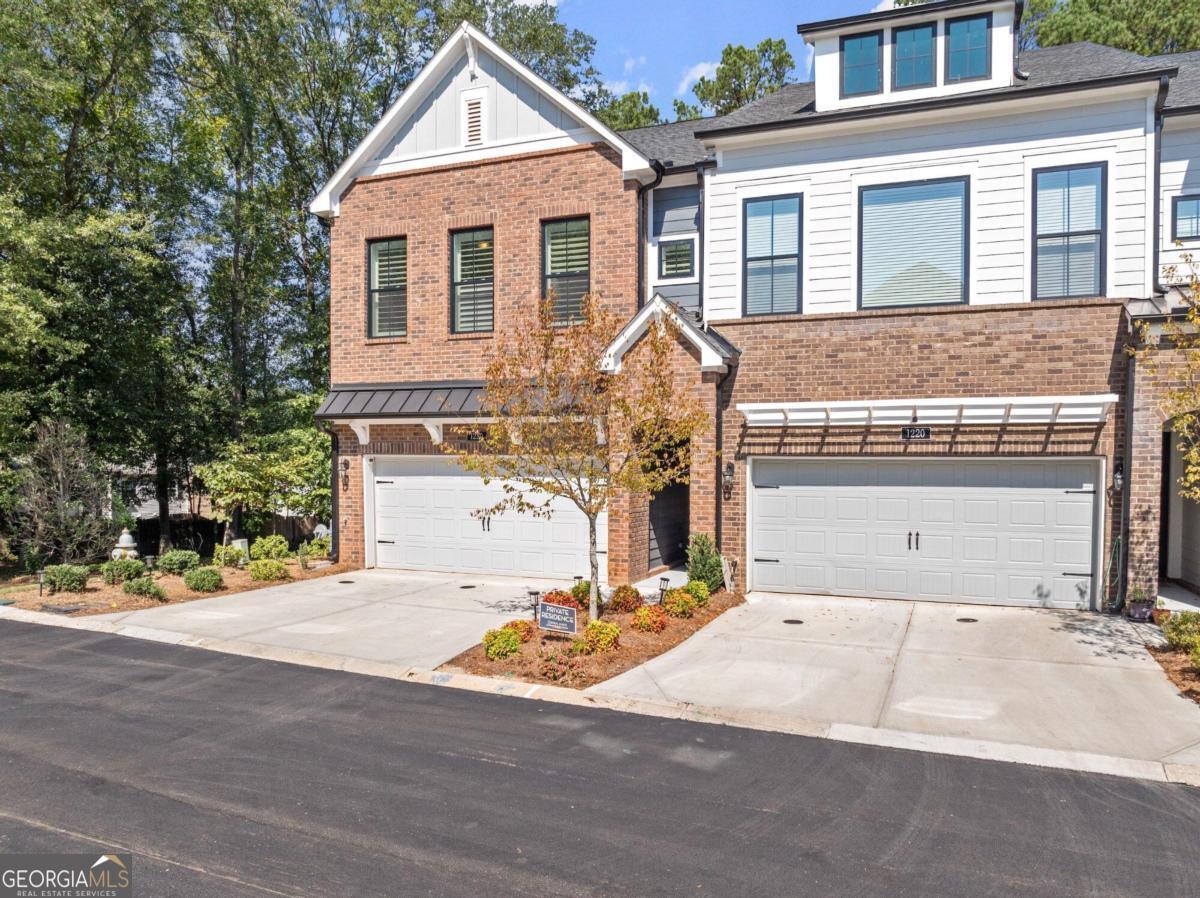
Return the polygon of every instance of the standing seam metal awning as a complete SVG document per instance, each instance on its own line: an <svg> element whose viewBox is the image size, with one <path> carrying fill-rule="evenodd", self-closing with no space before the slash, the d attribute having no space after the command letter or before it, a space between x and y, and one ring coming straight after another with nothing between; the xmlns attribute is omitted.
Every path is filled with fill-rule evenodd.
<svg viewBox="0 0 1200 898"><path fill-rule="evenodd" d="M477 415L482 407L484 385L480 381L443 381L414 383L334 385L314 416L319 420L345 420L349 419L459 417Z"/></svg>
<svg viewBox="0 0 1200 898"><path fill-rule="evenodd" d="M961 424L989 425L1008 424L1102 424L1119 397L1115 394L1068 396L960 397L788 403L743 403L735 406L744 416L748 427L808 427L837 426Z"/></svg>

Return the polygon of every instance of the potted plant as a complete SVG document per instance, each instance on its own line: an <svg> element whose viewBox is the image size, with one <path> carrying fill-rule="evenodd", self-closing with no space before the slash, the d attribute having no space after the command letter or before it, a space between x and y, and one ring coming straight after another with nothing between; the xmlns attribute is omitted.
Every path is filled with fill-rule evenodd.
<svg viewBox="0 0 1200 898"><path fill-rule="evenodd" d="M1126 604L1127 609L1126 613L1129 620L1140 622L1149 622L1152 618L1154 602L1148 598L1143 590L1139 588L1135 588L1128 593Z"/></svg>
<svg viewBox="0 0 1200 898"><path fill-rule="evenodd" d="M1153 619L1155 624L1161 626L1163 622L1167 620L1171 615L1171 610L1166 607L1166 600L1160 596L1157 600L1153 609Z"/></svg>

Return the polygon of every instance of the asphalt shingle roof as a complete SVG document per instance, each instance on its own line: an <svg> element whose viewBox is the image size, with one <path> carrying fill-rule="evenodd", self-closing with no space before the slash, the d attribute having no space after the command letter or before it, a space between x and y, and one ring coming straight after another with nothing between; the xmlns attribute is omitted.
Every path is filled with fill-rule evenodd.
<svg viewBox="0 0 1200 898"><path fill-rule="evenodd" d="M1172 81L1169 91L1165 108L1168 110L1200 106L1200 50L1183 53L1159 55L1150 59L1162 65L1178 66L1179 73Z"/></svg>
<svg viewBox="0 0 1200 898"><path fill-rule="evenodd" d="M696 129L710 126L719 119L710 117L695 120L675 122L619 132L621 136L646 157L660 161L669 169L688 168L705 159L709 156L702 143L694 137Z"/></svg>

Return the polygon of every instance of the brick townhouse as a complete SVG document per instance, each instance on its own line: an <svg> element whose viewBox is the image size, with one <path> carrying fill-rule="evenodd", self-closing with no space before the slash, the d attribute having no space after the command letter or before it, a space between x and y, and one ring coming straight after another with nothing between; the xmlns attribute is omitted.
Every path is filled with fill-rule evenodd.
<svg viewBox="0 0 1200 898"><path fill-rule="evenodd" d="M1200 53L1148 58L1088 43L1016 53L1022 5L1008 0L939 0L921 5L798 26L814 50L814 81L792 85L725 116L615 133L466 23L457 30L311 204L332 230L331 389L318 415L335 436L335 531L340 558L358 565L566 578L587 571L585 519L564 502L549 521L505 515L485 526L470 515L500 489L464 472L441 449L478 425L485 353L525 307L553 290L561 316L590 291L628 321L599 363L615 367L655 320L667 316L679 326L674 377L712 412L710 431L693 445L691 479L653 496L624 496L607 510L601 541L608 583L630 582L680 562L688 533L711 533L744 589L1098 609L1130 586L1153 592L1162 580L1200 587L1200 508L1170 488L1182 463L1159 405L1167 382L1141 369L1128 352L1139 320L1157 327L1182 311L1180 253L1200 237Z"/></svg>

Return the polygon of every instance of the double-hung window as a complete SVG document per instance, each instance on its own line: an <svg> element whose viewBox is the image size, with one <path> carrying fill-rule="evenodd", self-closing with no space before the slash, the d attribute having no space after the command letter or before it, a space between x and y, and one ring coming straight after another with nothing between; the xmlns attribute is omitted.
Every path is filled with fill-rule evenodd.
<svg viewBox="0 0 1200 898"><path fill-rule="evenodd" d="M883 33L878 31L841 37L841 55L842 75L841 92L843 97L863 96L882 92L882 51Z"/></svg>
<svg viewBox="0 0 1200 898"><path fill-rule="evenodd" d="M796 313L800 311L801 291L802 199L800 195L747 199L744 205L744 315Z"/></svg>
<svg viewBox="0 0 1200 898"><path fill-rule="evenodd" d="M935 85L935 46L936 24L924 23L893 29L893 56L892 89L902 90Z"/></svg>
<svg viewBox="0 0 1200 898"><path fill-rule="evenodd" d="M1185 195L1174 198L1172 204L1172 241L1187 241L1200 240L1200 195Z"/></svg>
<svg viewBox="0 0 1200 898"><path fill-rule="evenodd" d="M493 331L494 315L494 234L491 228L452 232L451 286L452 332L457 333L488 332Z"/></svg>
<svg viewBox="0 0 1200 898"><path fill-rule="evenodd" d="M945 82L950 83L990 78L990 52L991 14L978 15L948 20L945 25L946 44Z"/></svg>
<svg viewBox="0 0 1200 898"><path fill-rule="evenodd" d="M1104 295L1105 227L1105 203L1106 164L1095 164L1038 170L1034 172L1034 235L1033 294L1035 299Z"/></svg>
<svg viewBox="0 0 1200 898"><path fill-rule="evenodd" d="M368 245L368 333L369 337L390 337L407 336L407 238L371 241Z"/></svg>
<svg viewBox="0 0 1200 898"><path fill-rule="evenodd" d="M859 198L859 300L861 309L957 303L967 302L968 264L968 178L955 178L862 187Z"/></svg>
<svg viewBox="0 0 1200 898"><path fill-rule="evenodd" d="M588 217L542 222L543 299L552 298L554 324L567 325L582 321L583 300L590 290L590 222Z"/></svg>

